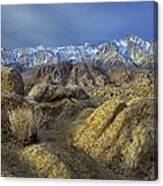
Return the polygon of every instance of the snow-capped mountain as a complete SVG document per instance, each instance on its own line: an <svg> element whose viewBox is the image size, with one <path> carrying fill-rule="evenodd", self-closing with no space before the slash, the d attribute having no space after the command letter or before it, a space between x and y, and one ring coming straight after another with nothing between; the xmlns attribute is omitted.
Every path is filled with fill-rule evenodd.
<svg viewBox="0 0 163 186"><path fill-rule="evenodd" d="M61 47L48 47L40 46L33 48L32 47L28 48L19 48L13 49L1 48L1 65L9 65L11 66L16 64L21 65L27 68L32 67L36 65L50 63L57 63L63 61L74 63L78 63L83 62L88 63L92 63L99 66L103 68L110 67L119 67L123 66L132 67L152 67L154 63L154 58L156 51L156 47L154 43L149 41L146 41L133 34L131 34L119 39L115 39L106 43L103 43L99 45L95 45L88 43L83 44L78 46L74 45L65 46Z"/></svg>

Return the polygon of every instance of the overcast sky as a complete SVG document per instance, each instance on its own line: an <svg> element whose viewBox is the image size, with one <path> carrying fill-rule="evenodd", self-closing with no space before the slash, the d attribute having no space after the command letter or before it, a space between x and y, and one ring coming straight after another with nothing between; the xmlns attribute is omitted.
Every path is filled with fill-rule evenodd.
<svg viewBox="0 0 163 186"><path fill-rule="evenodd" d="M2 28L2 47L12 48L21 47L26 47L39 45L41 44L47 46L59 46L71 44L80 44L85 42L100 43L132 33L136 34L141 37L147 40L154 40L153 25L153 16L154 4L151 2L141 2L133 3L111 3L77 4L70 4L24 5L3 5L1 10Z"/></svg>

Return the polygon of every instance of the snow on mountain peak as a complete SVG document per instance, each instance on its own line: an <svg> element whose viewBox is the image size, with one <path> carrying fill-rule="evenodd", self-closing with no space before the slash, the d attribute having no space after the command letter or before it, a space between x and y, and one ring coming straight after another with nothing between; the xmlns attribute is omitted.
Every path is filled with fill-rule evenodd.
<svg viewBox="0 0 163 186"><path fill-rule="evenodd" d="M145 61L146 63L153 62L151 56L154 56L154 43L150 41L146 41L137 36L133 34L130 34L126 36L109 42L103 43L99 45L94 45L87 42L82 45L77 46L73 45L57 47L45 47L42 45L37 46L37 47L9 49L3 48L1 49L2 65L8 65L16 63L29 67L34 66L40 64L52 63L56 63L62 61L70 61L76 63L81 62L96 63L100 61L102 63L104 62L109 65L113 63L117 64L117 60L118 61L127 65L136 64L140 64Z"/></svg>

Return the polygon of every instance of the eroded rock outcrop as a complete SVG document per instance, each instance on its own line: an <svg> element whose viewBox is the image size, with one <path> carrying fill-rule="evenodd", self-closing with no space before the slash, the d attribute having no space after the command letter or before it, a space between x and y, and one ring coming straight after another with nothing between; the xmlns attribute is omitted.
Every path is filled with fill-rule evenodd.
<svg viewBox="0 0 163 186"><path fill-rule="evenodd" d="M107 82L107 78L105 74L104 76L104 73L94 66L90 64L86 63L80 63L78 64L74 64L70 75L67 84L70 85L78 85L82 87L91 87L96 85L99 86L104 86Z"/></svg>
<svg viewBox="0 0 163 186"><path fill-rule="evenodd" d="M38 83L32 88L28 95L28 99L29 98L38 102L48 102L59 101L63 99L68 99L72 98L81 100L88 99L89 99L89 97L87 93L80 87L76 86L72 86L64 87L60 85L55 85L44 83Z"/></svg>
<svg viewBox="0 0 163 186"><path fill-rule="evenodd" d="M43 90L36 89L30 98L28 97L24 97L20 95L14 93L2 92L1 100L2 108L2 137L3 141L10 141L11 137L15 136L20 141L24 144L29 144L35 141L35 136L37 136L37 131L34 129L41 129L39 128L47 129L54 128L58 126L62 129L64 124L67 120L67 123L71 121L80 111L86 108L95 108L96 105L94 103L91 99L84 99L88 97L86 93L82 89L78 88L71 91L71 89L66 89L60 86L54 87L56 86L51 85L47 89L48 84ZM44 91L47 87L46 93ZM30 129L28 130L23 132L26 129ZM79 99L75 99L78 97ZM63 92L60 91L63 90Z"/></svg>
<svg viewBox="0 0 163 186"><path fill-rule="evenodd" d="M66 97L66 92L64 88L62 86L58 85L52 85L44 83L38 83L40 84L36 84L31 90L28 95L28 98L32 99L39 102L50 102L60 100Z"/></svg>
<svg viewBox="0 0 163 186"><path fill-rule="evenodd" d="M121 179L138 179L153 180L155 177L155 160L156 158L155 153L155 149L157 144L155 144L155 137L156 123L154 119L156 117L155 108L155 100L151 98L136 98L126 103L120 100L114 99L106 102L95 110L81 125L74 130L72 140L72 145L77 148L82 150L88 154L96 160L96 161L104 163L107 168L113 171L118 174Z"/></svg>
<svg viewBox="0 0 163 186"><path fill-rule="evenodd" d="M42 65L42 66L31 69L23 73L23 77L25 84L25 92L28 94L31 88L36 84L42 82L53 85L58 84L64 86L70 85L75 85L83 87L89 86L88 87L96 86L101 86L105 85L108 81L108 76L101 71L101 70L97 68L93 65L86 63L81 63L73 64L70 62L61 62L57 64L50 64Z"/></svg>
<svg viewBox="0 0 163 186"><path fill-rule="evenodd" d="M6 91L12 93L20 94L24 94L24 85L23 80L21 75L16 69L5 67L1 67L1 89L2 91Z"/></svg>
<svg viewBox="0 0 163 186"><path fill-rule="evenodd" d="M99 179L106 179L108 178L113 179L117 178L110 172L104 169L104 167L99 165L90 157L81 152L79 152L70 147L63 146L62 144L58 145L47 143L42 143L30 145L23 148L20 146L9 144L6 145L2 144L2 176L6 176L10 175L10 177L28 177L51 178L64 178L64 179L68 178L79 179L87 178L94 179L92 178Z"/></svg>

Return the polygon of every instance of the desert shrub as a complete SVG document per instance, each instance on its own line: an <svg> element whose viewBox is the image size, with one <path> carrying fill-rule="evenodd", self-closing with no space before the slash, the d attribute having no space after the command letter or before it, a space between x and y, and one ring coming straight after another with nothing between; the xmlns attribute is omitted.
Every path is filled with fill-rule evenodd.
<svg viewBox="0 0 163 186"><path fill-rule="evenodd" d="M19 142L23 144L23 145L27 145L33 143L37 141L38 130L38 126L35 119L31 109L29 108L19 108L15 110L12 110L9 114L10 127L13 134L17 140Z"/></svg>

